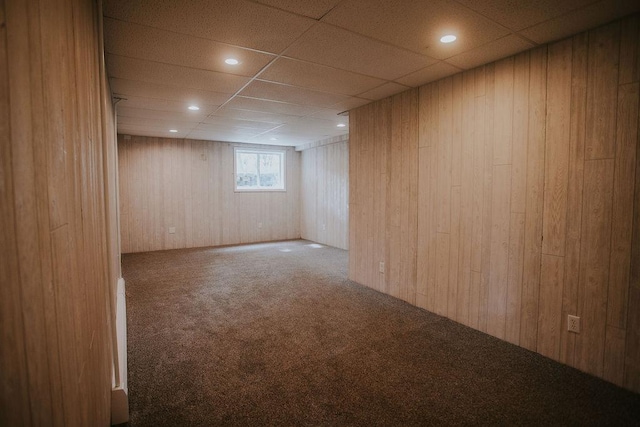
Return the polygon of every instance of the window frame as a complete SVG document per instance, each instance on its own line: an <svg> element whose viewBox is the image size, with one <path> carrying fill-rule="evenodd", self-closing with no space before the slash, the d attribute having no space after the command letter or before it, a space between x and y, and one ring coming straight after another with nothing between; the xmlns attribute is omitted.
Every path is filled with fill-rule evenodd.
<svg viewBox="0 0 640 427"><path fill-rule="evenodd" d="M251 192L286 192L286 157L287 152L285 149L275 148L260 148L250 147L234 146L233 158L234 168L234 192L240 192L244 193ZM238 177L238 153L242 153L257 154L258 164L257 163L258 175L258 181L260 176L260 154L275 154L279 155L281 160L280 171L282 184L282 188L261 187L257 188L239 188L237 179Z"/></svg>

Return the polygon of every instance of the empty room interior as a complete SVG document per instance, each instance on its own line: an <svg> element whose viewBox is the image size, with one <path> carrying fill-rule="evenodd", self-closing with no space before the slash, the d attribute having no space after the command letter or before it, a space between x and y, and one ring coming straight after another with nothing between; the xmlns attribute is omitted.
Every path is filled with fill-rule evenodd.
<svg viewBox="0 0 640 427"><path fill-rule="evenodd" d="M406 0L9 0L0 2L0 101L2 108L0 159L0 334L0 426L429 425L639 425L640 414L640 3L633 0Z"/></svg>

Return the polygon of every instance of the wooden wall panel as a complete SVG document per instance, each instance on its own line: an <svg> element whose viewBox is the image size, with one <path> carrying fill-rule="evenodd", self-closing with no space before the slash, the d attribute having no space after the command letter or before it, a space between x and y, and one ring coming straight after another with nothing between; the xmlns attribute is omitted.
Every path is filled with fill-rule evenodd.
<svg viewBox="0 0 640 427"><path fill-rule="evenodd" d="M406 300L415 291L415 304L426 309L640 392L640 225L638 132L639 110L640 41L639 16L633 16L600 28L432 83L418 89L418 112L412 115L408 93L352 110L351 157L357 169L350 171L351 197L351 214L350 255L358 260L349 264L351 279ZM412 262L406 233L414 229L402 225L417 210L415 277L410 273ZM372 194L369 178L378 174L387 175L387 191L365 203L366 194ZM387 239L371 238L370 222L386 224ZM403 144L412 117L416 117L417 144ZM388 153L386 166L381 166L368 151L380 146ZM568 314L581 317L581 333L567 332ZM379 254L386 254L386 274L377 273ZM417 174L406 163L409 152L416 160ZM411 177L417 177L417 191L411 187ZM386 286L380 286L380 277L386 276Z"/></svg>
<svg viewBox="0 0 640 427"><path fill-rule="evenodd" d="M120 182L120 205L122 229L122 253L182 248L225 245L300 238L299 198L300 186L299 168L300 156L292 147L286 148L286 192L234 192L234 144L227 143L132 136L129 140L118 134L118 147ZM175 227L175 234L169 233L169 227Z"/></svg>
<svg viewBox="0 0 640 427"><path fill-rule="evenodd" d="M347 141L314 147L301 151L301 167L300 212L301 238L348 250L348 199L349 149Z"/></svg>
<svg viewBox="0 0 640 427"><path fill-rule="evenodd" d="M115 146L113 113L104 75L99 18L101 12L94 1L2 2L0 9L2 25L0 31L0 100L2 115L1 205L3 226L0 248L2 252L0 299L2 303L0 364L3 368L3 380L0 392L0 425L108 425L110 420L110 399L112 364L112 328L111 303L115 298L115 281L120 273L117 233L116 193L113 183L117 174L114 161Z"/></svg>

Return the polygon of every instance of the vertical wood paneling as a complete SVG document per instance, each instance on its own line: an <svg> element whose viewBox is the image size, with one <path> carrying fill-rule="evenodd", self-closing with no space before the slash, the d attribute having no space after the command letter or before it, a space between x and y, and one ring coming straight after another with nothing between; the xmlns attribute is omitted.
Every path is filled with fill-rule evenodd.
<svg viewBox="0 0 640 427"><path fill-rule="evenodd" d="M620 23L616 22L589 32L588 75L588 96L587 123L585 149L586 159L612 159L615 155L616 111L617 106L618 72L620 46Z"/></svg>
<svg viewBox="0 0 640 427"><path fill-rule="evenodd" d="M416 128L419 150L415 154L418 186L415 196L407 180L415 174L400 171L412 146L403 145L403 132L409 132L407 98L395 97L352 110L351 138L364 147L382 146L388 155L382 167L373 157L363 156L350 173L352 188L363 196L350 195L352 202L371 193L368 182L372 173L387 178L386 192L373 192L378 197L352 217L351 256L360 260L350 264L350 278L404 299L415 288L417 305L636 391L640 391L640 260L640 207L638 139L640 66L638 15L612 24L420 87ZM402 227L414 197L417 208L416 278L411 278L410 262L402 261L413 253L401 244L412 227ZM581 333L567 332L568 314L581 317ZM387 232L386 239L377 239L368 224L369 217ZM384 274L376 273L378 259L365 259L383 253L388 267ZM379 286L379 277L385 278L388 286Z"/></svg>
<svg viewBox="0 0 640 427"><path fill-rule="evenodd" d="M347 209L348 191L348 142L341 142L316 147L301 151L301 167L300 210L301 238L348 250L348 214Z"/></svg>
<svg viewBox="0 0 640 427"><path fill-rule="evenodd" d="M508 270L509 248L510 202L511 165L506 165L493 166L493 190L491 198L492 208L491 240L490 247L490 277L488 294L487 333L502 339L505 337Z"/></svg>
<svg viewBox="0 0 640 427"><path fill-rule="evenodd" d="M487 331L487 325L491 268L491 246L493 226L492 215L493 202L492 198L493 180L493 149L495 137L494 129L496 100L495 95L495 64L490 64L485 67L485 88L484 121L484 139L480 142L483 146L484 158L483 157L482 195L483 199L481 252L481 278L479 291L479 305L478 328L482 331Z"/></svg>
<svg viewBox="0 0 640 427"><path fill-rule="evenodd" d="M133 136L127 141L119 134L118 154L120 161L120 192L127 195L121 201L122 209L128 213L120 219L128 235L122 242L123 253L190 247L211 246L299 238L301 221L299 206L308 207L316 201L306 200L299 204L300 179L297 175L300 155L291 148L286 149L286 192L234 192L233 159L233 144L190 140L179 140ZM313 233L313 241L318 238L316 210L305 210L302 222L305 231ZM316 173L315 163L307 165L306 173ZM326 208L321 221L326 226L328 212ZM175 227L175 234L169 234L169 227Z"/></svg>
<svg viewBox="0 0 640 427"><path fill-rule="evenodd" d="M537 352L558 361L560 349L560 327L562 323L560 318L562 305L562 294L564 275L564 257L542 254L541 274L540 285L540 305L538 325Z"/></svg>
<svg viewBox="0 0 640 427"><path fill-rule="evenodd" d="M529 106L527 162L524 258L523 275L520 345L530 350L535 351L537 343L537 338L539 303L540 272L542 245L544 173L545 132L547 80L547 47L531 50L530 66Z"/></svg>
<svg viewBox="0 0 640 427"><path fill-rule="evenodd" d="M581 234L583 191L584 152L586 121L586 109L588 34L584 33L573 38L571 113L569 157L568 186L566 220L565 275L563 289L563 303L561 337L560 360L570 365L574 365L575 334L568 332L568 315L577 315Z"/></svg>
<svg viewBox="0 0 640 427"><path fill-rule="evenodd" d="M115 296L114 281L119 275L117 236L116 194L112 179L116 176L114 157L113 117L103 69L98 17L101 13L91 0L3 3L0 7L0 58L0 104L2 108L2 152L0 193L3 224L0 264L2 313L0 364L3 368L3 380L0 395L0 425L105 425L109 423L111 376L111 303Z"/></svg>
<svg viewBox="0 0 640 427"><path fill-rule="evenodd" d="M547 103L545 158L544 202L543 219L543 242L542 253L564 257L565 245L567 197L570 128L572 39L567 40L551 45L548 52Z"/></svg>
<svg viewBox="0 0 640 427"><path fill-rule="evenodd" d="M610 249L612 197L614 160L593 160L585 162L584 177L584 191L586 195L583 206L582 239L580 259L579 294L578 308L581 319L581 332L576 341L576 364L578 368L595 375L602 376L604 357L607 289L609 274L609 261Z"/></svg>
<svg viewBox="0 0 640 427"><path fill-rule="evenodd" d="M638 136L638 121L639 113L638 104L640 97L638 82L620 86L618 97L618 106L616 152L614 176L610 271L607 305L607 324L622 329L626 328L627 302L627 297L630 269L633 204L635 181L635 164Z"/></svg>

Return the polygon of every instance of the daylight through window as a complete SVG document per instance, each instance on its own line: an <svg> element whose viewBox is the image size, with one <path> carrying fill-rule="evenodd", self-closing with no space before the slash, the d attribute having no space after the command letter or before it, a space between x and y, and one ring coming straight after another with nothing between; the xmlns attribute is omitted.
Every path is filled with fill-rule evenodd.
<svg viewBox="0 0 640 427"><path fill-rule="evenodd" d="M285 190L285 152L277 150L246 149L235 147L235 187L236 191L281 191Z"/></svg>

